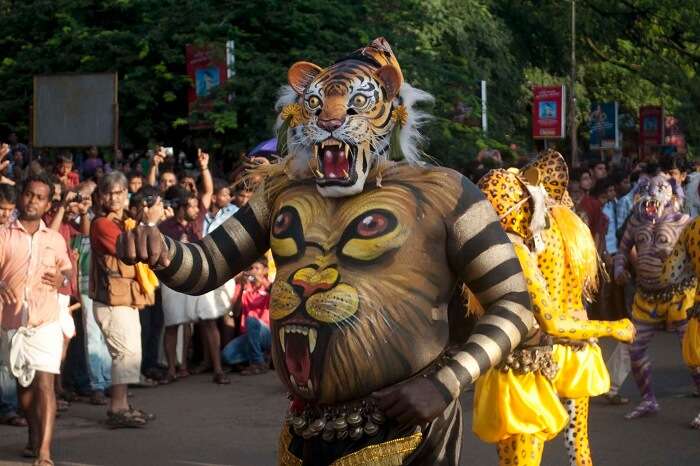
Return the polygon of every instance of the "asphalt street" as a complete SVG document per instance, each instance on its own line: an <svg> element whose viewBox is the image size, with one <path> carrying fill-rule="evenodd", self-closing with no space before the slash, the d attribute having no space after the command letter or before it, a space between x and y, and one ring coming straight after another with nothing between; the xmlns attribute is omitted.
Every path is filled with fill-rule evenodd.
<svg viewBox="0 0 700 466"><path fill-rule="evenodd" d="M210 375L194 376L171 385L150 389L134 389L133 404L157 414L158 420L144 429L111 431L104 426L105 409L84 404L75 404L59 419L54 444L54 455L57 465L125 465L134 466L173 465L231 465L236 466L271 465L275 463L278 433L287 403L284 390L274 374L270 373L262 376L250 377L234 376L231 386L216 386L210 382ZM633 406L612 407L597 399L592 402L590 434L595 464L621 466L700 466L700 431L689 430L688 423L700 410L700 399L690 397L691 385L689 376L681 361L679 345L671 334L660 334L651 345L654 364L654 384L663 410L654 417L632 421L625 420L622 415ZM466 393L462 400L465 409L462 465L497 465L495 446L482 443L471 433L471 393ZM0 426L0 465L16 465L32 463L19 457L27 434L23 429ZM561 434L545 447L543 466L561 466L568 462ZM639 398L632 382L629 378L622 391L636 402ZM603 345L607 354L613 345Z"/></svg>

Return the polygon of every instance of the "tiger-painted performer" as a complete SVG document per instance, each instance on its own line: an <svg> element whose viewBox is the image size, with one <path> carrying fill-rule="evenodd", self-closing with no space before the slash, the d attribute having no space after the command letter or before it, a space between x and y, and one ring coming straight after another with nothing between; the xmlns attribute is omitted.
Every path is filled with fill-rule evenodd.
<svg viewBox="0 0 700 466"><path fill-rule="evenodd" d="M663 264L671 252L685 226L689 221L689 217L680 211L678 199L670 182L662 174L640 180L633 210L620 242L619 252L614 259L614 277L621 285L630 279L629 265L631 248L636 248L636 292L632 307L632 319L638 333L629 350L633 374L643 400L636 408L626 415L629 420L656 413L660 409L652 387L650 360L647 353L649 344L657 331L667 329L676 333L681 340L687 326L687 312L693 305L695 293L695 281L693 276L676 283L664 282L661 278Z"/></svg>
<svg viewBox="0 0 700 466"><path fill-rule="evenodd" d="M664 264L661 279L663 283L683 283L700 277L700 218L696 218L687 225L682 232L671 253ZM682 353L684 361L691 371L696 390L700 393L700 288L696 288L695 302L693 306L688 312L688 324L682 340ZM691 422L691 427L700 430L700 413Z"/></svg>
<svg viewBox="0 0 700 466"><path fill-rule="evenodd" d="M162 281L178 291L197 294L216 288L271 248L277 268L277 278L271 290L272 353L276 372L291 394L290 410L279 440L279 465L376 465L458 465L462 433L460 392L488 369L498 364L532 329L534 322L526 284L514 251L491 206L474 184L452 170L427 166L418 159L418 126L423 117L412 104L429 96L405 83L397 60L385 39L379 39L325 69L308 62L297 62L288 70L288 82L279 99L278 139L283 158L280 163L261 167L266 177L262 187L242 210L201 242L184 244L165 238L147 224L122 237L119 254L127 261L149 261ZM467 284L487 310L469 337L449 349L450 337L464 331L464 310L453 312L448 304L460 282Z"/></svg>
<svg viewBox="0 0 700 466"><path fill-rule="evenodd" d="M572 204L566 190L568 182L568 168L560 153L549 151L521 170L491 170L477 184L495 209L505 230L512 241L526 277L539 329L548 337L536 347L528 347L527 341L496 368L491 369L477 381L474 403L474 432L483 441L498 444L499 465L539 465L545 442L553 438L566 426L565 437L571 465L592 465L587 432L588 398L606 392L609 387L609 377L598 346L595 342L598 338L611 337L624 342L630 342L635 334L633 324L627 319L614 322L592 321L587 318L582 299L594 295L597 284L598 264L594 241L588 228L571 210ZM562 397L565 407L558 401Z"/></svg>

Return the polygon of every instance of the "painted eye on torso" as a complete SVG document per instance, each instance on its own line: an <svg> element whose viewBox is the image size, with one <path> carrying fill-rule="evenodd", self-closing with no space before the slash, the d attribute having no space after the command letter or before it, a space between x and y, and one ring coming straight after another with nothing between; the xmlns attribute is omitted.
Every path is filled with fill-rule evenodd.
<svg viewBox="0 0 700 466"><path fill-rule="evenodd" d="M297 258L304 252L304 233L300 217L296 209L290 206L284 206L279 210L274 218L271 230L271 248L276 260L282 261Z"/></svg>
<svg viewBox="0 0 700 466"><path fill-rule="evenodd" d="M292 223L292 213L288 211L284 211L279 213L275 220L273 227L273 235L278 236L283 235L289 228Z"/></svg>
<svg viewBox="0 0 700 466"><path fill-rule="evenodd" d="M357 224L357 228L356 230L359 237L366 238L371 238L383 234L387 229L389 225L389 219L383 214L378 212L366 216Z"/></svg>
<svg viewBox="0 0 700 466"><path fill-rule="evenodd" d="M386 254L400 247L405 241L408 236L408 231L400 225L395 215L387 210L381 209L373 209L358 216L347 226L338 244L339 256L348 260L367 263L379 259Z"/></svg>

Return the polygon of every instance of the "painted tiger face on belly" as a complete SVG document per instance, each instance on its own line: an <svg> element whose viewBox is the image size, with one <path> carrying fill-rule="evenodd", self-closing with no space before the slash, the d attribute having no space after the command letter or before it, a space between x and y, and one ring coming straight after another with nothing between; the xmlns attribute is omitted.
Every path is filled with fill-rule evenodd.
<svg viewBox="0 0 700 466"><path fill-rule="evenodd" d="M444 250L429 248L429 244L445 244L445 230L442 219L434 209L418 205L415 190L399 184L385 182L383 187L350 198L330 199L322 197L311 183L287 190L277 199L272 219L271 246L278 268L276 281L271 290L271 320L273 336L273 355L277 372L293 394L313 402L334 403L358 398L412 375L433 361L443 351L448 335L447 304L454 282Z"/></svg>

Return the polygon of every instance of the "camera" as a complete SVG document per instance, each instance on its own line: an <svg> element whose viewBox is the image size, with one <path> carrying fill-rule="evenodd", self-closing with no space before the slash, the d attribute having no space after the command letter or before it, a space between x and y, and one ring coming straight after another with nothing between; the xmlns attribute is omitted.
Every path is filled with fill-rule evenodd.
<svg viewBox="0 0 700 466"><path fill-rule="evenodd" d="M72 202L81 203L84 201L82 194L80 192L76 192L75 196L73 197Z"/></svg>
<svg viewBox="0 0 700 466"><path fill-rule="evenodd" d="M176 205L174 201L170 200L163 200L163 206L165 209L172 208L176 208Z"/></svg>
<svg viewBox="0 0 700 466"><path fill-rule="evenodd" d="M174 153L173 147L163 147L166 157L171 157L175 154Z"/></svg>

